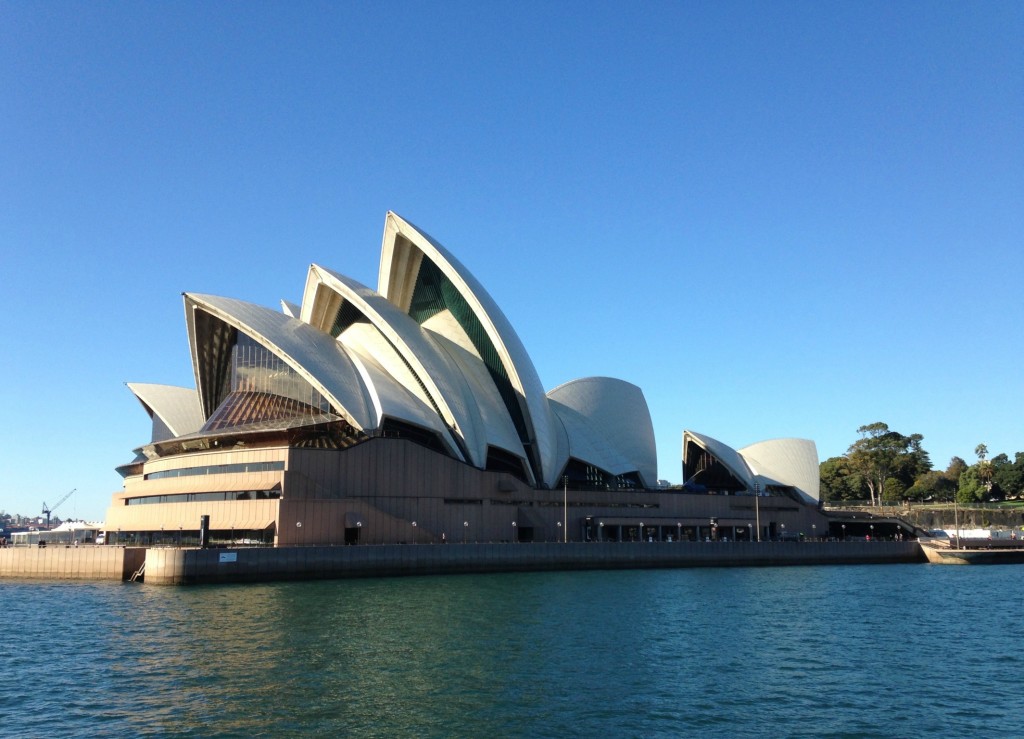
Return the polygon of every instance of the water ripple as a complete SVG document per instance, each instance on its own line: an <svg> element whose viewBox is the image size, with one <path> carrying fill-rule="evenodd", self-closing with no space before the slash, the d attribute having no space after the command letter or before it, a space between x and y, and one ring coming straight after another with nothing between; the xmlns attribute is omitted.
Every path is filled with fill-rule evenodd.
<svg viewBox="0 0 1024 739"><path fill-rule="evenodd" d="M4 727L45 724L45 733L66 735L199 736L561 736L608 734L631 736L765 736L892 737L934 732L1018 734L1024 702L1019 675L1022 668L1024 567L958 568L909 565L520 574L182 588L105 584L0 582L9 652L0 677L0 714Z"/></svg>

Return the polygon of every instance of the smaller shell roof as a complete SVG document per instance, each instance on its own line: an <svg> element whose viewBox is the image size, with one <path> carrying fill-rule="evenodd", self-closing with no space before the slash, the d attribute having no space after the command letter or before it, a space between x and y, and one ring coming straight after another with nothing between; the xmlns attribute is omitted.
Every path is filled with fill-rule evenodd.
<svg viewBox="0 0 1024 739"><path fill-rule="evenodd" d="M765 488L768 484L793 488L804 502L813 504L818 502L820 483L817 450L813 441L802 439L778 439L762 441L736 450L711 437L690 431L683 431L683 454L685 459L687 442L692 441L710 453L751 491L755 484Z"/></svg>
<svg viewBox="0 0 1024 739"><path fill-rule="evenodd" d="M682 448L684 463L686 458L687 441L692 441L715 457L735 477L749 489L753 489L754 477L743 458L736 450L721 442L711 437L688 430L684 430Z"/></svg>
<svg viewBox="0 0 1024 739"><path fill-rule="evenodd" d="M820 476L818 456L815 444L812 440L789 438L762 441L740 449L738 453L745 459L749 467L755 474L794 488L798 491L805 502L817 503L820 497Z"/></svg>
<svg viewBox="0 0 1024 739"><path fill-rule="evenodd" d="M144 406L151 416L155 415L175 437L197 432L202 426L204 421L197 391L195 389L168 385L126 382L128 388Z"/></svg>
<svg viewBox="0 0 1024 739"><path fill-rule="evenodd" d="M371 322L411 371L415 379L408 389L415 396L418 383L441 412L443 422L462 438L474 464L482 466L486 460L485 431L472 396L472 389L448 355L439 348L433 336L384 297L358 282L327 268L313 264L310 270L304 302L303 317L308 318L317 312L313 304L322 293L317 288L321 285L334 292ZM347 331L341 338L350 345L352 338Z"/></svg>
<svg viewBox="0 0 1024 739"><path fill-rule="evenodd" d="M615 474L638 471L647 485L653 485L657 479L657 459L654 430L646 400L640 388L623 380L607 377L589 377L570 381L550 391L547 396L555 413L563 422L568 438L568 455L591 463ZM560 468L568 461L567 457L560 461Z"/></svg>
<svg viewBox="0 0 1024 739"><path fill-rule="evenodd" d="M358 370L341 345L329 335L301 321L265 307L238 300L216 296L185 293L190 342L198 384L200 379L193 309L205 311L243 332L272 351L325 396L336 410L344 415L354 427L362 430L374 427L375 422L371 400Z"/></svg>

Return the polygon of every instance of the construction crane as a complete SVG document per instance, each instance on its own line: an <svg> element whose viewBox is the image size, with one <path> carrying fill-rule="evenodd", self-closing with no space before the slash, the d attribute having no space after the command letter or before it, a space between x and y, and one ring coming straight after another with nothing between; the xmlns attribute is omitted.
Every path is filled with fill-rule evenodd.
<svg viewBox="0 0 1024 739"><path fill-rule="evenodd" d="M58 502L49 508L44 500L41 513L46 516L46 529L50 530L50 514L54 511L72 495L77 490L72 488L72 490L59 499Z"/></svg>

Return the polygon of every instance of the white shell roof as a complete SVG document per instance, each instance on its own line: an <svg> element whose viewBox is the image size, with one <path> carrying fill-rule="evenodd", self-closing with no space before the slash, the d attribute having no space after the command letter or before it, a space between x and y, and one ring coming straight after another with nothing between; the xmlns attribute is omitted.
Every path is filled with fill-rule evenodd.
<svg viewBox="0 0 1024 739"><path fill-rule="evenodd" d="M633 384L610 377L589 377L566 383L545 394L532 361L505 315L471 273L439 243L394 213L387 212L377 291L319 265L310 266L301 307L282 299L280 312L239 300L207 295L185 294L186 319L197 389L135 383L128 385L153 418L178 437L200 431L203 421L204 376L202 353L197 351L196 311L207 312L271 350L329 401L354 427L366 431L379 428L384 418L394 418L438 433L452 455L478 467L485 467L489 446L499 448L524 459L524 471L533 484L553 487L571 456L615 475L636 471L648 486L658 481L654 429L642 390ZM812 440L780 439L755 443L738 451L715 439L688 430L683 432L683 458L689 441L707 450L749 490L756 484L792 486L807 503L817 502L820 493L817 452ZM442 310L420 324L408 314L423 259L430 261L460 294L489 341L505 374L519 400L511 414L477 347L454 314ZM363 318L345 327L336 340L329 332L342 304L354 307ZM534 479L514 417L521 411L541 479Z"/></svg>
<svg viewBox="0 0 1024 739"><path fill-rule="evenodd" d="M562 469L570 456L590 463L616 475L634 471L639 472L646 485L654 485L657 479L657 458L654 432L648 406L640 388L622 380L606 377L591 377L571 381L554 389L547 394L555 414L562 420L568 435L568 450L558 468Z"/></svg>
<svg viewBox="0 0 1024 739"><path fill-rule="evenodd" d="M508 320L488 293L469 271L441 245L426 234L394 213L389 211L386 220L379 278L378 292L404 311L408 310L422 257L431 260L458 290L478 319L498 355L514 389L521 394L524 419L528 428L528 433L536 448L544 483L551 487L558 478L556 425L535 368L521 341ZM396 247L399 234L411 244L417 253ZM450 340L458 342L461 337L451 335Z"/></svg>
<svg viewBox="0 0 1024 739"><path fill-rule="evenodd" d="M472 449L485 463L488 446L494 446L520 457L524 463L524 473L532 482L532 476L523 447L509 414L485 365L475 354L443 336L437 335L432 339L459 369L462 377L469 386L472 405L482 432L478 436Z"/></svg>
<svg viewBox="0 0 1024 739"><path fill-rule="evenodd" d="M366 286L321 266L312 265L310 271L303 303L303 320L326 323L334 318L323 304L340 305L340 300L352 305L370 322L390 351L380 346L376 352L377 359L410 393L429 405L435 404L440 413L445 435L456 434L469 452L473 464L482 467L486 460L485 428L476 410L472 392L458 368L437 345L432 336L393 304ZM377 341L371 333L350 334L347 330L340 338L350 348L361 342ZM387 355L394 355L390 362Z"/></svg>
<svg viewBox="0 0 1024 739"><path fill-rule="evenodd" d="M806 502L817 503L820 497L820 475L818 457L815 443L811 440L790 438L763 441L740 449L738 453L743 457L750 468L755 474L795 488Z"/></svg>
<svg viewBox="0 0 1024 739"><path fill-rule="evenodd" d="M691 440L711 454L741 482L749 489L753 489L754 477L741 455L734 449L712 437L685 430L683 433L682 448L684 464L686 459L687 442Z"/></svg>
<svg viewBox="0 0 1024 739"><path fill-rule="evenodd" d="M195 389L168 385L130 382L126 385L152 416L156 415L174 436L180 436L196 432L201 428L204 422L198 394Z"/></svg>
<svg viewBox="0 0 1024 739"><path fill-rule="evenodd" d="M820 496L820 479L818 457L815 442L803 439L779 439L763 441L736 450L708 436L689 431L683 431L683 452L685 461L687 441L692 440L710 453L751 491L756 483L763 489L768 485L776 485L794 488L805 502L816 503Z"/></svg>
<svg viewBox="0 0 1024 739"><path fill-rule="evenodd" d="M356 324L345 330L339 338L350 352L371 353L383 370L425 405L436 404L444 418L432 422L442 435L457 434L469 457L469 461L480 468L486 465L488 445L493 445L525 458L522 445L494 384L482 361L474 354L443 336L423 327L382 296L354 280L319 265L311 265L303 302L302 317L316 326L326 327L343 301L355 307L370 323ZM404 416L399 408L384 414L399 418ZM461 459L461 451L454 452Z"/></svg>
<svg viewBox="0 0 1024 739"><path fill-rule="evenodd" d="M461 460L461 452L452 442L447 429L436 412L428 403L410 391L407 386L396 380L394 362L389 362L387 368L378 359L383 356L386 363L389 352L393 356L394 351L374 327L368 324L362 323L353 326L343 334L346 350L359 371L369 392L374 409L374 427L378 427L386 416L422 427L438 434L445 443L452 455Z"/></svg>
<svg viewBox="0 0 1024 739"><path fill-rule="evenodd" d="M336 410L358 429L371 429L376 426L371 399L358 370L339 343L330 336L301 321L264 307L239 300L214 296L185 293L185 299L187 324L195 374L200 398L203 394L193 315L195 310L205 311L246 334L273 352L328 399Z"/></svg>

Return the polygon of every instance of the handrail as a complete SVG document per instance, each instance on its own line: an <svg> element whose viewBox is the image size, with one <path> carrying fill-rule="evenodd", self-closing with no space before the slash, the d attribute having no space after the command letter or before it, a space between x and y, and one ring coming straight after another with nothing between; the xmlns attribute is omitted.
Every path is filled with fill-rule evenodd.
<svg viewBox="0 0 1024 739"><path fill-rule="evenodd" d="M129 582L137 582L140 578L144 578L144 575L146 566L146 562L144 560L143 562L137 571L134 572L130 578Z"/></svg>

